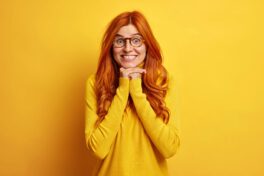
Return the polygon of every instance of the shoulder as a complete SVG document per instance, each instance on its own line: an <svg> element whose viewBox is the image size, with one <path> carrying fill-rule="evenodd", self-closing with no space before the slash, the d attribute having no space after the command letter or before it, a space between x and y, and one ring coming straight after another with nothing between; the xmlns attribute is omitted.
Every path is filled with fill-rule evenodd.
<svg viewBox="0 0 264 176"><path fill-rule="evenodd" d="M175 76L174 74L168 72L167 75L167 79L168 89L169 91L175 89L176 85Z"/></svg>
<svg viewBox="0 0 264 176"><path fill-rule="evenodd" d="M85 95L87 103L88 102L96 102L96 97L95 84L96 76L95 74L91 74L86 80Z"/></svg>
<svg viewBox="0 0 264 176"><path fill-rule="evenodd" d="M86 87L94 87L95 82L96 78L96 74L94 73L89 76L88 77L86 80Z"/></svg>
<svg viewBox="0 0 264 176"><path fill-rule="evenodd" d="M175 76L172 74L168 72L167 75L167 79L169 84L174 82L175 80Z"/></svg>
<svg viewBox="0 0 264 176"><path fill-rule="evenodd" d="M170 91L175 88L176 84L175 81L175 75L170 72L166 71L166 74L160 74L157 80L157 85L161 85L163 88L167 87L167 91ZM165 78L165 83L164 81Z"/></svg>

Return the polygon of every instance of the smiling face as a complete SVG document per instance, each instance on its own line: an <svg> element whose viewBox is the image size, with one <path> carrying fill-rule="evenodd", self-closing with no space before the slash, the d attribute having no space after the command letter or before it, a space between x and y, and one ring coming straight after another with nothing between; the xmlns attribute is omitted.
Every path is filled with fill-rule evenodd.
<svg viewBox="0 0 264 176"><path fill-rule="evenodd" d="M146 56L146 46L143 42L143 44L139 46L137 46L137 42L141 42L138 40L143 40L140 34L135 26L131 24L130 24L120 28L116 35L115 42L118 45L123 42L124 42L124 47L116 46L114 43L113 48L113 53L114 59L118 64L120 67L129 68L136 67L143 62ZM135 46L130 45L132 42Z"/></svg>

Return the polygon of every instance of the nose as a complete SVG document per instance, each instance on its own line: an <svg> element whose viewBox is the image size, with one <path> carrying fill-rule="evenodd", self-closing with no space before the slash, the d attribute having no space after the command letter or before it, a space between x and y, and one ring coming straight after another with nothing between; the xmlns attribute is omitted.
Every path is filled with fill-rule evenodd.
<svg viewBox="0 0 264 176"><path fill-rule="evenodd" d="M129 40L126 40L125 47L124 45L124 50L127 52L131 51L133 48L130 43Z"/></svg>

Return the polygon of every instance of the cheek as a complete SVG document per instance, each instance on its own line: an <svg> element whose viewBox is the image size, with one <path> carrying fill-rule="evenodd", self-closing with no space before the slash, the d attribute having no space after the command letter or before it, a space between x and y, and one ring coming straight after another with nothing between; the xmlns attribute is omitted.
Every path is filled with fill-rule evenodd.
<svg viewBox="0 0 264 176"><path fill-rule="evenodd" d="M116 48L113 49L113 54L116 55L119 53L119 50Z"/></svg>
<svg viewBox="0 0 264 176"><path fill-rule="evenodd" d="M115 49L117 48L113 49L113 54L114 58L116 61L120 59L118 59L119 57L120 49Z"/></svg>
<svg viewBox="0 0 264 176"><path fill-rule="evenodd" d="M139 52L142 58L143 56L144 60L146 56L146 48L145 47L140 50L139 51Z"/></svg>

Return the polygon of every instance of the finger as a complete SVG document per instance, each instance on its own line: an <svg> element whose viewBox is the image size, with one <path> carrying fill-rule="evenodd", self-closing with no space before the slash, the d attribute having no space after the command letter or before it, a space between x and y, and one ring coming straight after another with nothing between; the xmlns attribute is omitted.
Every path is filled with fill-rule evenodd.
<svg viewBox="0 0 264 176"><path fill-rule="evenodd" d="M126 71L125 70L122 66L120 69L120 72Z"/></svg>
<svg viewBox="0 0 264 176"><path fill-rule="evenodd" d="M130 68L128 72L133 73L141 73L146 72L146 70L141 68Z"/></svg>

